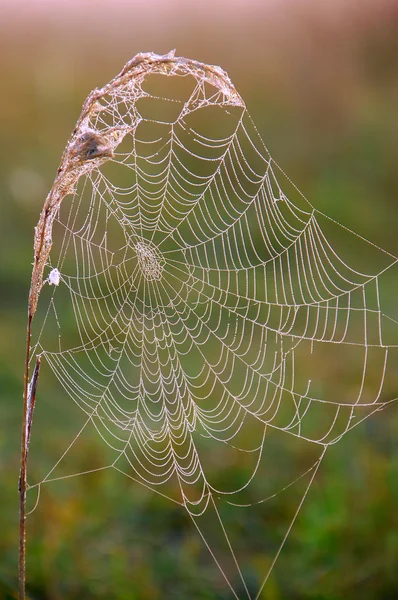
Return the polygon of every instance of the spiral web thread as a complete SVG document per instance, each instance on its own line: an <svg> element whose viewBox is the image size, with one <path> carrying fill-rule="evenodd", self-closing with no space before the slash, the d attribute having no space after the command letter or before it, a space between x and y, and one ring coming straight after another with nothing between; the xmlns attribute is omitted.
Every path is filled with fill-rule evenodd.
<svg viewBox="0 0 398 600"><path fill-rule="evenodd" d="M43 380L46 363L71 400L87 415L85 424L63 456L91 424L114 453L112 467L186 507L236 598L257 598L266 580L258 580L257 593L249 590L218 506L224 501L236 507L264 506L265 501L303 477L306 483L296 515L327 449L354 426L394 399L391 367L395 322L383 314L380 280L398 260L327 218L304 199L272 160L234 87L221 69L215 69L169 55L140 55L133 60L143 68L132 76L127 71L90 97L94 107L81 118L65 153L78 161L62 203L56 206L52 232L53 244L43 277L57 267L60 274L58 287L45 280L39 305L48 307L38 321L31 357L41 356ZM264 464L269 439L281 444L298 443L314 450L310 463L296 476L287 475L279 486L265 485L268 475ZM238 583L201 528L201 517L213 510L237 573ZM245 460L246 480L235 490L214 466L219 454L224 461ZM275 561L294 521L294 516L276 553ZM53 479L56 465L38 485Z"/></svg>

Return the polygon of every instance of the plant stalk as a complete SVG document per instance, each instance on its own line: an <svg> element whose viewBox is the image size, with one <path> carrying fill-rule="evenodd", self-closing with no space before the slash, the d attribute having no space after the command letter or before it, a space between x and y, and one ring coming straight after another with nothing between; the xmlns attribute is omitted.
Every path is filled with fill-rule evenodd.
<svg viewBox="0 0 398 600"><path fill-rule="evenodd" d="M29 369L32 316L29 314L28 319L26 341L25 369L24 376L23 407L23 415L21 441L21 459L19 483L19 523L20 527L19 538L19 557L18 570L19 592L19 600L25 600L26 576L26 500L27 478L27 456L28 434L28 403L29 381Z"/></svg>

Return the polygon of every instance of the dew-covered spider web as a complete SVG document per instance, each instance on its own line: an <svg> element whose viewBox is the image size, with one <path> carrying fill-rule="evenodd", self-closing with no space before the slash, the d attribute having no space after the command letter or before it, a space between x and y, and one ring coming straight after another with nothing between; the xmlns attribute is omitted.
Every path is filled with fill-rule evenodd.
<svg viewBox="0 0 398 600"><path fill-rule="evenodd" d="M63 170L67 183L58 185L58 203L54 208L51 251L46 261L32 341L32 361L41 356L41 381L54 376L57 393L54 403L73 401L83 413L83 423L57 462L33 488L68 475L58 470L86 431L95 429L106 445L111 460L102 466L130 477L132 490L139 483L177 503L189 514L206 550L215 561L228 598L259 598L327 449L356 425L395 399L397 382L392 368L397 338L396 321L385 315L383 280L389 281L397 259L320 213L298 191L272 159L235 88L222 70L170 56L138 55L115 80L89 97L90 110L83 114L65 152ZM260 572L247 564L245 549L251 544L235 526L243 511L263 513L284 494L297 495L294 509ZM264 521L264 546L270 532ZM230 476L235 466L240 476Z"/></svg>

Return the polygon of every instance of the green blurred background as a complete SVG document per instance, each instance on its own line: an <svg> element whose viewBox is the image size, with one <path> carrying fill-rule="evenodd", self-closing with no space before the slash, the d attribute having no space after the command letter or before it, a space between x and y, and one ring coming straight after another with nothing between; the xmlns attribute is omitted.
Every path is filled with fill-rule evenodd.
<svg viewBox="0 0 398 600"><path fill-rule="evenodd" d="M112 78L129 58L141 51L164 53L176 47L176 54L219 65L226 69L243 98L271 154L318 209L398 256L397 224L398 220L398 2L393 0L263 0L198 2L141 0L85 1L3 0L0 8L1 130L0 161L0 282L0 598L15 598L18 533L17 483L27 291L31 272L33 229L67 141L88 92ZM114 472L105 471L44 487L38 508L28 523L28 589L30 598L58 600L72 598L159 599L226 599L230 597L200 547L200 542L182 511ZM398 597L398 413L395 405L357 427L329 451L286 545L261 598L268 599L298 598L387 600ZM76 412L50 396L44 398L49 416L33 424L37 455L44 464L53 464L77 424ZM282 494L262 522L271 540L275 531L286 532L292 507L288 494ZM104 464L103 445L93 437L87 440L74 461L80 472ZM251 549L267 545L263 528L249 524ZM260 550L252 558L261 562Z"/></svg>

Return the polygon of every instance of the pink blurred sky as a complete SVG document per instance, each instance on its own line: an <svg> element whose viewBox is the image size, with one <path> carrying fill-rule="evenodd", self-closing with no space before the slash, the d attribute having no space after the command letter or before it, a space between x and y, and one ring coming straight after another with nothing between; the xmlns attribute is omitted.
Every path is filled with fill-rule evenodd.
<svg viewBox="0 0 398 600"><path fill-rule="evenodd" d="M118 37L121 42L128 34L133 43L133 36L153 44L156 37L160 40L193 36L204 45L209 42L212 46L218 39L231 41L230 51L243 50L244 41L250 44L254 41L267 45L267 38L274 38L275 30L282 34L288 34L292 28L302 27L302 21L316 29L318 22L333 29L351 27L353 23L360 29L384 18L388 19L398 14L398 4L396 0L202 0L196 2L184 0L1 0L0 28L5 29L11 27L18 37L18 23L22 26L28 24L31 29L47 30L51 28L53 32L69 30L70 40L74 40L74 31L95 33L95 27L102 36L106 31L110 38ZM233 39L237 34L236 45L232 47ZM202 27L202 36L196 31ZM105 38L97 43L107 43ZM239 32L245 33L245 37L240 37Z"/></svg>

